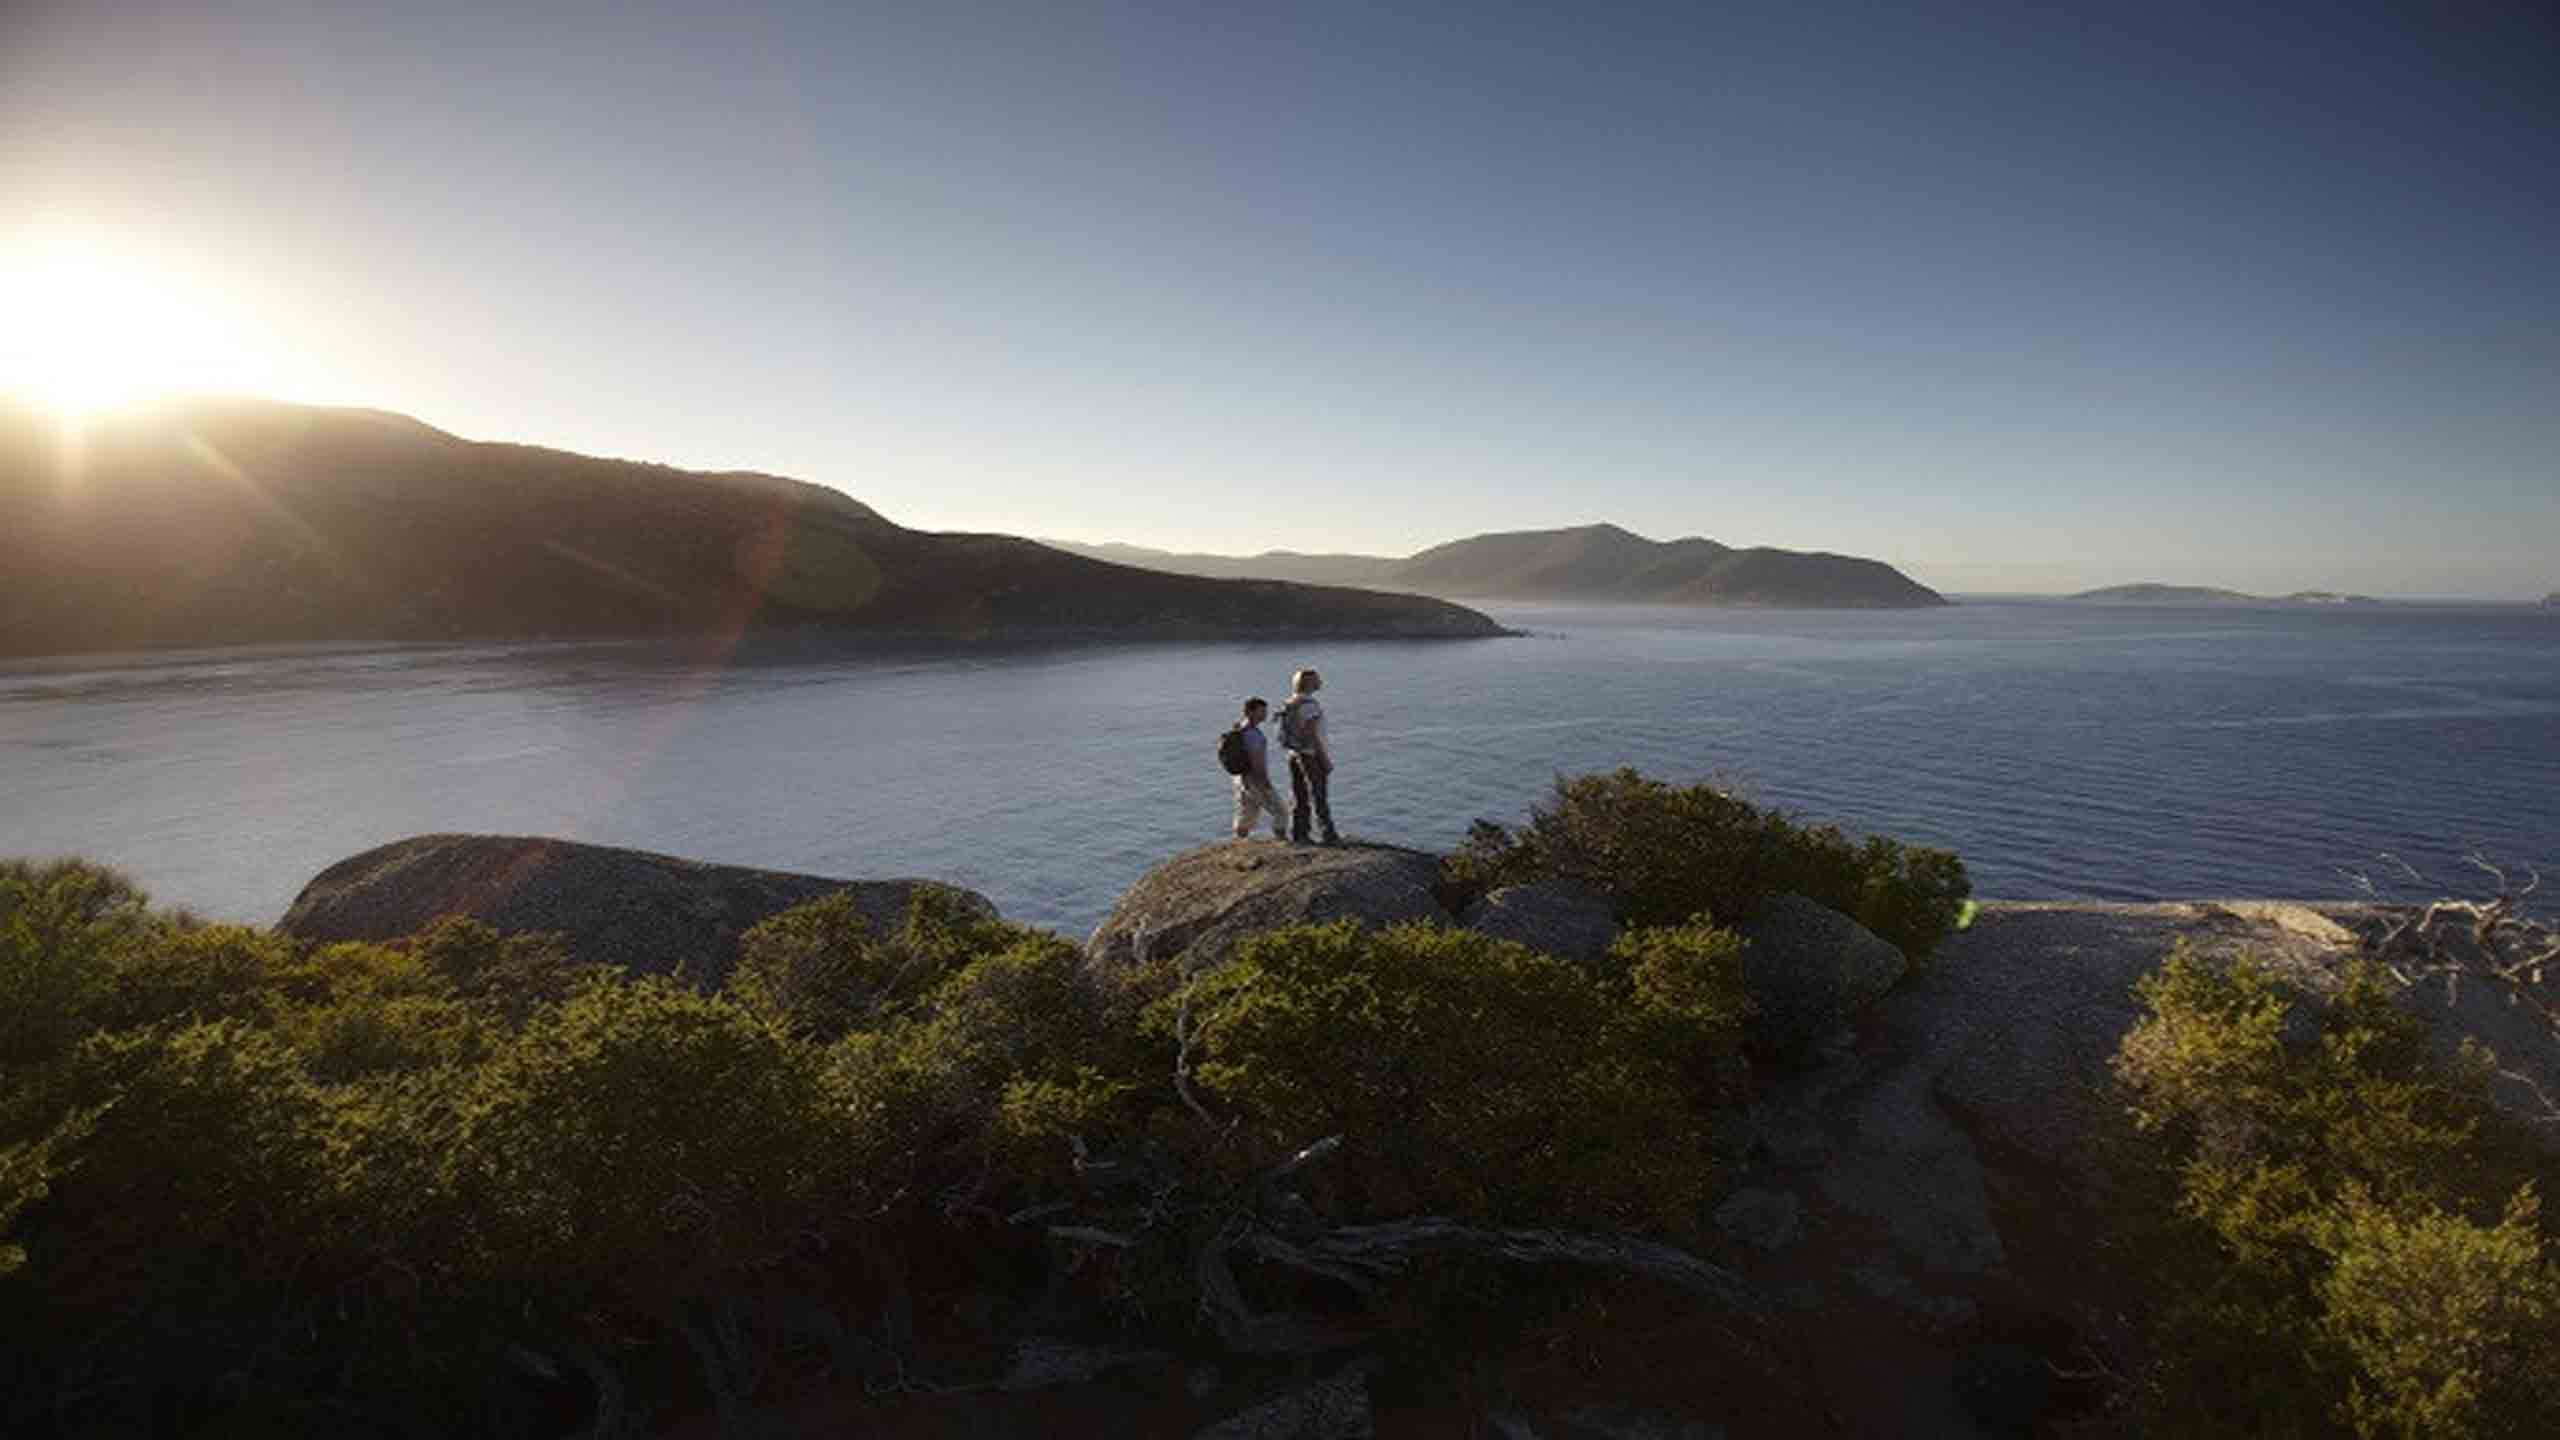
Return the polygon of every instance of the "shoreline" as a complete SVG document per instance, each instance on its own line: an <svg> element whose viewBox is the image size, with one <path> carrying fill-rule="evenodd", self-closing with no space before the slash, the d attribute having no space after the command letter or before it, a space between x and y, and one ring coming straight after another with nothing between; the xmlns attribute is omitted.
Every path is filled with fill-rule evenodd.
<svg viewBox="0 0 2560 1440"><path fill-rule="evenodd" d="M1490 631L1193 627L1177 623L1151 627L1103 626L1019 627L979 634L926 629L753 631L733 638L715 634L503 635L463 637L277 640L103 651L0 652L0 674L156 669L201 664L348 657L392 653L506 656L531 653L652 652L691 663L751 664L858 658L867 653L981 655L1011 651L1216 643L1431 643L1533 638L1535 632L1498 625Z"/></svg>

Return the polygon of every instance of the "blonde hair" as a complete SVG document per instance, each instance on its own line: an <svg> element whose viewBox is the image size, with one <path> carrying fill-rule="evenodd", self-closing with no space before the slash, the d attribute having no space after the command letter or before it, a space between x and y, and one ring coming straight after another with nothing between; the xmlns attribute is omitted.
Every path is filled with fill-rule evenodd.
<svg viewBox="0 0 2560 1440"><path fill-rule="evenodd" d="M1293 693L1304 694L1321 685L1321 676L1316 670L1309 668L1297 670L1291 677Z"/></svg>

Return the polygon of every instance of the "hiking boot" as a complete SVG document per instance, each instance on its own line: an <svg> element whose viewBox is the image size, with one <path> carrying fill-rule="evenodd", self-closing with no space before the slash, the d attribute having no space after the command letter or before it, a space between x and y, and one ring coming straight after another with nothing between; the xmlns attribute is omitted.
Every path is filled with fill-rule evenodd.
<svg viewBox="0 0 2560 1440"><path fill-rule="evenodd" d="M1338 833L1326 832L1319 843L1327 847L1339 847L1343 842Z"/></svg>

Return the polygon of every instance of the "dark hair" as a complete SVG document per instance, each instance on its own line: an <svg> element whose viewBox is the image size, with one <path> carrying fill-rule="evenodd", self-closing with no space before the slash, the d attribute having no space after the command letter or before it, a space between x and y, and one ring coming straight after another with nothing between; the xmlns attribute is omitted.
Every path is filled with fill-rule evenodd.
<svg viewBox="0 0 2560 1440"><path fill-rule="evenodd" d="M1268 709L1268 703L1261 696L1253 696L1247 698L1243 703L1242 710L1248 710L1257 707Z"/></svg>

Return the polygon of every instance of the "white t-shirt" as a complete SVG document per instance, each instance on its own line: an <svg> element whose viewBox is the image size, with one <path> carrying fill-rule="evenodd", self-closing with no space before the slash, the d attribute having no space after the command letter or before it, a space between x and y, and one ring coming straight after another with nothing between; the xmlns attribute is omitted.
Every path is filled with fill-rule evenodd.
<svg viewBox="0 0 2560 1440"><path fill-rule="evenodd" d="M1299 742L1295 748L1299 751L1327 756L1327 738L1323 729L1324 714L1320 704L1313 696L1293 697L1292 703L1297 706L1296 732Z"/></svg>

